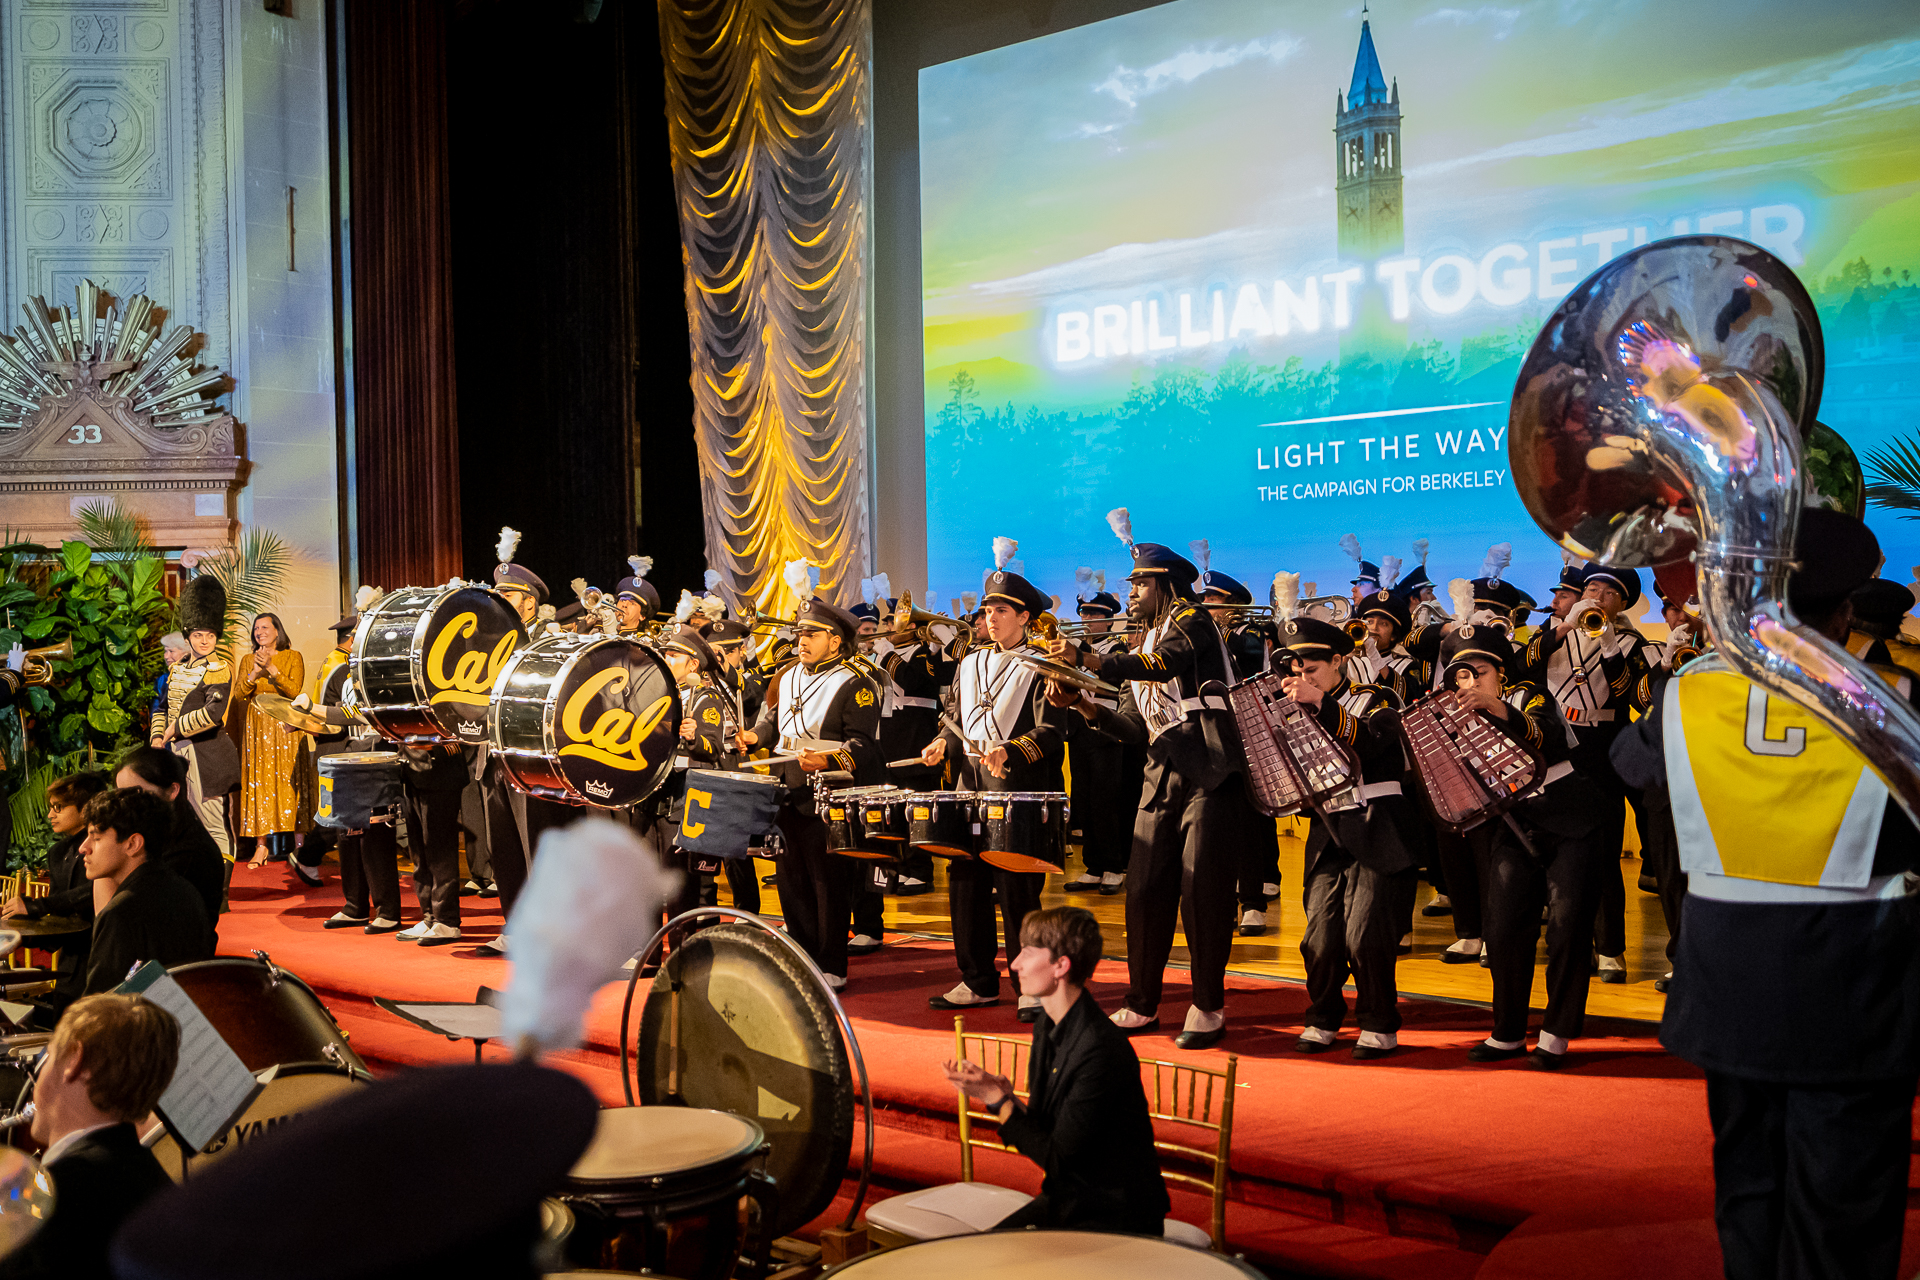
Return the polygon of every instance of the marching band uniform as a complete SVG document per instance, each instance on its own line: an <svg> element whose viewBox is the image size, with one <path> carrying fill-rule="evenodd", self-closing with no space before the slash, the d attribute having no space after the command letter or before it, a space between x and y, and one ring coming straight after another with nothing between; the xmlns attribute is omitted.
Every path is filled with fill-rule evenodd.
<svg viewBox="0 0 1920 1280"><path fill-rule="evenodd" d="M836 631L843 642L838 656L813 665L795 663L775 678L760 718L751 731L757 744L775 745L781 754L794 750L801 739L833 741L843 744L829 755L836 767L851 774L855 784L870 785L884 780L884 762L877 748L880 691L852 658L857 640L857 622L843 609L817 597L802 599L797 611L795 627ZM844 985L847 968L847 932L854 861L827 851L825 824L816 810L810 775L795 760L775 766L787 788L778 823L785 844L777 872L788 932L837 988Z"/></svg>
<svg viewBox="0 0 1920 1280"><path fill-rule="evenodd" d="M1243 613L1238 619L1221 626L1235 608L1244 609L1252 604L1251 590L1237 579L1209 569L1210 548L1203 539L1189 543L1201 572L1197 583L1205 607L1223 633L1232 683L1238 683L1268 670L1276 638L1271 623ZM1265 913L1270 900L1279 893L1278 821L1255 812L1249 839L1243 847L1238 878L1239 936L1262 936L1267 926Z"/></svg>
<svg viewBox="0 0 1920 1280"><path fill-rule="evenodd" d="M1626 726L1630 709L1647 694L1651 647L1625 619L1625 611L1641 599L1638 571L1590 565L1582 573L1582 588L1597 582L1617 589L1626 600L1621 616L1608 619L1603 633L1596 639L1576 626L1543 626L1526 647L1523 665L1526 680L1547 692L1562 713L1573 768L1588 778L1608 799L1608 816L1598 839L1612 847L1617 861L1623 844L1627 802L1639 803L1615 773L1607 756L1613 741ZM1601 899L1595 938L1602 982L1625 982L1624 886L1617 869L1600 884Z"/></svg>
<svg viewBox="0 0 1920 1280"><path fill-rule="evenodd" d="M1147 760L1127 879L1128 996L1114 1020L1125 1030L1135 1033L1155 1028L1165 969L1179 919L1190 951L1193 1004L1177 1043L1182 1048L1207 1048L1224 1036L1225 970L1232 946L1237 849L1260 827L1245 788L1226 690L1230 672L1224 644L1209 615L1192 602L1187 585L1198 577L1198 568L1163 545L1130 542L1130 522L1123 509L1109 516L1134 555L1132 578L1157 576L1173 588L1174 604L1147 626L1138 652L1104 655L1093 670L1106 683L1128 683L1128 696L1117 710L1091 706L1093 726L1121 741L1146 744Z"/></svg>
<svg viewBox="0 0 1920 1280"><path fill-rule="evenodd" d="M937 735L941 685L951 680L943 670L942 654L931 640L898 632L880 661L884 692L881 731L882 754L890 761L911 759ZM931 889L932 859L925 851L909 849L903 859L897 892L908 895L924 893ZM942 771L914 762L889 768L889 776L894 785L910 791L940 790Z"/></svg>
<svg viewBox="0 0 1920 1280"><path fill-rule="evenodd" d="M1081 833L1084 874L1061 885L1064 892L1097 892L1110 897L1121 893L1130 852L1133 811L1137 806L1145 760L1142 750L1116 741L1106 734L1077 733L1068 738L1067 751L1072 783L1071 816ZM1114 618L1122 609L1116 597L1101 589L1078 603L1077 613L1084 622ZM1084 647L1097 656L1126 651L1120 632L1113 630L1089 637ZM1088 696L1111 711L1118 709L1118 698L1092 691Z"/></svg>
<svg viewBox="0 0 1920 1280"><path fill-rule="evenodd" d="M415 865L413 883L423 916L417 924L394 934L398 939L426 946L450 945L461 940L461 926L458 822L461 793L470 775L470 765L460 744L445 743L402 747L403 764L401 777L411 852Z"/></svg>
<svg viewBox="0 0 1920 1280"><path fill-rule="evenodd" d="M1664 1048L1704 1069L1714 1136L1715 1216L1728 1277L1838 1276L1891 1280L1899 1271L1916 1081L1920 1073L1920 963L1920 832L1859 754L1799 703L1758 688L1720 663L1700 663L1665 683L1649 712L1617 738L1611 755L1627 785L1668 784L1688 883L1685 919L1660 1035ZM1787 605L1832 639L1850 593L1874 571L1880 548L1864 523L1811 507L1802 514ZM1912 703L1916 684L1908 673L1889 667L1879 674Z"/></svg>
<svg viewBox="0 0 1920 1280"><path fill-rule="evenodd" d="M1068 726L1045 721L1041 699L1043 683L1037 671L1012 655L1044 656L1041 650L1025 640L1006 652L991 641L966 653L955 676L959 721L967 740L948 729L944 734L946 758L957 762L964 786L980 792L1065 792L1062 766ZM956 959L962 980L950 992L929 998L929 1007L942 1010L963 1009L998 1003L1000 975L996 960L1001 945L995 934L994 911L997 898L1008 964L1020 952L1020 921L1039 906L1045 874L1002 870L973 857L949 861L948 880ZM981 604L1006 604L1035 618L1050 608L1052 599L1018 574L1000 567L986 575ZM1005 777L994 777L983 764L981 753L1006 747ZM1022 1021L1038 1017L1038 997L1019 997ZM1004 567L1013 544L997 539L996 561Z"/></svg>
<svg viewBox="0 0 1920 1280"><path fill-rule="evenodd" d="M188 762L188 799L225 860L233 861L225 814L225 795L240 782L239 748L225 732L225 718L231 698L232 669L218 645L206 657L191 652L169 670L165 724L156 722L151 729L151 746L166 746ZM196 631L210 631L217 637L225 635L226 591L212 574L202 573L186 583L177 606L177 627L188 638ZM168 729L174 733L171 743L164 742Z"/></svg>
<svg viewBox="0 0 1920 1280"><path fill-rule="evenodd" d="M677 739L672 778L641 807L661 808L685 797L687 769L728 770L735 762L733 709L726 694L712 683L718 657L696 627L684 624L661 647L663 652L692 659L696 667L679 681L682 726L691 725L691 735L683 727ZM715 859L711 867L677 845L678 827L668 819L658 823L660 849L671 849L671 860L683 873L680 886L663 910L669 919L697 906L717 904L716 875L743 860L748 865L747 881L753 881L750 859Z"/></svg>
<svg viewBox="0 0 1920 1280"><path fill-rule="evenodd" d="M1365 1061L1394 1051L1400 1024L1395 977L1396 944L1404 931L1401 916L1411 911L1415 862L1407 823L1409 804L1401 788L1406 759L1397 730L1397 699L1379 685L1354 685L1343 672L1336 687L1321 694L1317 717L1324 730L1351 749L1361 763L1361 808L1311 815L1306 845L1303 902L1308 923L1301 944L1310 1002L1296 1050L1313 1054L1331 1048L1348 1012L1343 988L1350 974L1356 987L1355 1015L1361 1031L1352 1056ZM1342 629L1314 618L1282 620L1279 637L1292 657L1335 663L1352 649L1352 639Z"/></svg>
<svg viewBox="0 0 1920 1280"><path fill-rule="evenodd" d="M378 815L364 831L338 831L336 845L344 903L343 909L323 923L329 929L361 926L367 934L396 933L402 925L396 834L390 815ZM322 682L318 703L319 715L338 727L327 733L315 733L316 757L374 749L379 739L364 722L349 721L340 709L352 680L350 668L344 663L334 666ZM349 614L335 628L355 626L356 620Z"/></svg>
<svg viewBox="0 0 1920 1280"><path fill-rule="evenodd" d="M758 718L759 702L755 702L750 715L746 706L744 669L734 665L743 654L751 632L743 623L723 616L710 622L704 634L706 642L713 653L712 686L724 700L723 719L735 726L745 726ZM751 857L721 860L734 907L758 914L761 909L760 882ZM726 767L735 767L738 758L729 740ZM717 902L717 892L712 902L703 901L707 906Z"/></svg>

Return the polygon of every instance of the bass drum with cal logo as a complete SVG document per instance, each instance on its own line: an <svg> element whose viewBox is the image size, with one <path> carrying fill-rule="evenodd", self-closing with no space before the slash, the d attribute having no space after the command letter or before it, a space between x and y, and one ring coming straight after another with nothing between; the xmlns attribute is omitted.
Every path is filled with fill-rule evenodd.
<svg viewBox="0 0 1920 1280"><path fill-rule="evenodd" d="M486 739L490 689L512 654L526 642L527 634L514 607L496 591L480 584L456 583L438 587L398 589L385 596L360 617L348 659L353 680L360 692L362 716L383 737L395 743L451 742L477 744Z"/></svg>
<svg viewBox="0 0 1920 1280"><path fill-rule="evenodd" d="M514 784L528 794L609 809L629 806L650 797L672 774L682 712L676 682L666 663L649 645L626 637L558 635L541 639L511 656L501 674L487 716L489 744Z"/></svg>

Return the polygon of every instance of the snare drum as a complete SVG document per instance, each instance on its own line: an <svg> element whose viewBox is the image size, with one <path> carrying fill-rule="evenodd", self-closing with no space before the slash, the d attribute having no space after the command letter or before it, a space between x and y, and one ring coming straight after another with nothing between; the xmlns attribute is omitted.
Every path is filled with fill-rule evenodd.
<svg viewBox="0 0 1920 1280"><path fill-rule="evenodd" d="M882 785L841 789L827 794L821 814L827 828L827 846L829 851L853 858L876 861L896 861L901 851L899 843L891 839L876 839L869 836L863 818L868 811L884 815L888 798L906 794L891 786Z"/></svg>
<svg viewBox="0 0 1920 1280"><path fill-rule="evenodd" d="M402 799L402 758L398 752L370 751L333 753L319 757L316 762L319 784L315 820L325 827L346 830L365 830L375 815L390 812Z"/></svg>
<svg viewBox="0 0 1920 1280"><path fill-rule="evenodd" d="M1065 859L1065 831L1068 814L1067 794L1050 792L984 792L977 798L981 833L980 860L1006 871L1061 873Z"/></svg>
<svg viewBox="0 0 1920 1280"><path fill-rule="evenodd" d="M949 858L971 858L978 847L977 793L968 791L911 793L907 799L909 842L911 847Z"/></svg>
<svg viewBox="0 0 1920 1280"><path fill-rule="evenodd" d="M998 1280L1227 1280L1260 1280L1261 1273L1240 1260L1160 1238L1083 1231L1023 1230L952 1236L863 1254L828 1270L824 1275L849 1280L975 1280L986 1275Z"/></svg>
<svg viewBox="0 0 1920 1280"><path fill-rule="evenodd" d="M602 1109L592 1143L573 1168L557 1198L572 1208L576 1221L567 1241L567 1256L575 1265L664 1272L684 1280L726 1280L744 1252L756 1264L755 1275L764 1274L778 1197L772 1180L762 1170L769 1145L758 1123L726 1112L667 1105ZM752 1200L756 1211L752 1232L742 1240L741 1201Z"/></svg>
<svg viewBox="0 0 1920 1280"><path fill-rule="evenodd" d="M527 640L517 611L498 593L483 585L457 582L447 586L399 589L387 595L360 617L348 660L364 717L380 735L399 744L453 741L476 744L485 740L490 689L512 653Z"/></svg>
<svg viewBox="0 0 1920 1280"><path fill-rule="evenodd" d="M675 679L663 659L648 645L628 637L563 635L548 636L511 655L500 674L487 715L487 737L513 785L530 795L605 808L621 808L647 799L671 777L682 711Z"/></svg>

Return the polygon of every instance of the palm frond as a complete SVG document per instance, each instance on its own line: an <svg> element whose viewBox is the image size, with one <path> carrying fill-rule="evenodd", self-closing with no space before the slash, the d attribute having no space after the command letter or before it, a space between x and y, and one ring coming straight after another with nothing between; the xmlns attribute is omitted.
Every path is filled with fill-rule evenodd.
<svg viewBox="0 0 1920 1280"><path fill-rule="evenodd" d="M115 501L109 500L85 505L75 515L83 539L98 553L113 558L130 558L155 552L144 520Z"/></svg>
<svg viewBox="0 0 1920 1280"><path fill-rule="evenodd" d="M292 552L285 542L270 530L250 529L242 537L238 546L226 548L217 555L201 562L201 570L215 575L227 591L226 634L230 637L244 632L254 616L274 609L284 594L293 568Z"/></svg>
<svg viewBox="0 0 1920 1280"><path fill-rule="evenodd" d="M1866 460L1866 498L1872 504L1901 514L1902 518L1920 519L1920 441L1910 438L1890 440L1879 449L1868 454Z"/></svg>

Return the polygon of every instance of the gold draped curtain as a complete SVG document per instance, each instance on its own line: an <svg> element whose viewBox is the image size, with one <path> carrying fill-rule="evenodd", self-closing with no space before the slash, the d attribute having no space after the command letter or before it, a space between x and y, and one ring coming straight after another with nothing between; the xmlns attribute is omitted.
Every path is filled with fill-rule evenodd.
<svg viewBox="0 0 1920 1280"><path fill-rule="evenodd" d="M683 248L707 557L738 599L789 616L794 602L780 576L783 562L803 558L822 568L820 594L843 603L856 602L867 548L867 258L870 197L870 0L663 0L660 10L668 118Z"/></svg>

